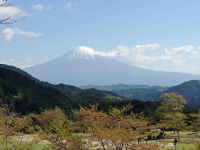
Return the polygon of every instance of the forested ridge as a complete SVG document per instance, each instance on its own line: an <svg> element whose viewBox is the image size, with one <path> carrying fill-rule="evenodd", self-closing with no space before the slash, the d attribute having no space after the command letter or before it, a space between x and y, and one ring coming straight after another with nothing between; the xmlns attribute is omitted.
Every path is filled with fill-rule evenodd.
<svg viewBox="0 0 200 150"><path fill-rule="evenodd" d="M136 99L146 101L160 101L160 96L165 93L176 92L182 95L187 101L187 103L192 105L199 106L200 100L200 81L198 80L189 80L191 81L187 81L178 85L173 86L169 87L154 86L144 85L133 85L119 84L115 85L95 86L81 86L81 88L85 89L85 88L89 89L92 88L106 90L110 91L116 94L127 98L128 99Z"/></svg>
<svg viewBox="0 0 200 150"><path fill-rule="evenodd" d="M145 102L134 100L130 101L126 101L124 98L110 92L103 91L94 89L90 89L83 90L78 88L74 86L66 85L63 84L55 85L37 80L25 72L19 69L12 66L2 65L0 67L0 97L3 103L11 104L12 102L14 105L14 111L18 112L22 114L28 114L33 112L36 113L40 113L47 109L52 109L57 106L61 108L68 115L72 114L72 111L80 108L80 106L89 106L89 104L99 104L99 109L106 111L108 111L111 106L115 107L121 107L126 104L131 103L135 106L135 111L140 112L147 108L149 109L152 106L156 107L158 103Z"/></svg>

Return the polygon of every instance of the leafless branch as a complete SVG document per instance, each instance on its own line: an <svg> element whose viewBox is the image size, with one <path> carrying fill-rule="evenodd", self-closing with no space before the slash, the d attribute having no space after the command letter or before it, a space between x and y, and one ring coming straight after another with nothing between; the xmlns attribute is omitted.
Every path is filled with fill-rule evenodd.
<svg viewBox="0 0 200 150"><path fill-rule="evenodd" d="M7 25L8 25L12 24L16 22L15 18L8 17L6 18L0 19L0 24Z"/></svg>
<svg viewBox="0 0 200 150"><path fill-rule="evenodd" d="M15 23L17 20L13 17L2 17L4 18L0 18L0 24L3 25L9 25ZM9 4L8 5L8 0L2 0L1 4L0 2L0 7L9 7L13 5Z"/></svg>

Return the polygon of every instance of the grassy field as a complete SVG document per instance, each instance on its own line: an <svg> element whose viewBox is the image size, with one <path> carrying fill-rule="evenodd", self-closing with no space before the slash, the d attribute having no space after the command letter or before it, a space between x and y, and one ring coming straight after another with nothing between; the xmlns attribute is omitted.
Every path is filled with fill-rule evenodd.
<svg viewBox="0 0 200 150"><path fill-rule="evenodd" d="M195 147L195 143L200 143L199 133L187 132L180 132L181 139L180 140L178 143L178 145L177 149L180 150L198 150ZM177 134L175 134L172 132L167 132L167 138L166 140L162 139L160 140L155 140L152 142L157 142L164 143L162 142L169 143L173 143L175 137L177 137ZM41 143L34 144L33 146L33 150L41 150L46 147L47 147L47 144L43 143L39 142ZM0 150L3 149L7 148L6 147L5 143L2 140L2 138L0 138ZM174 150L174 149L173 145L172 147L161 148L161 150ZM12 140L16 141L17 139L17 137L12 137ZM91 149L89 150L94 150L92 149ZM88 137L87 135L86 138Z"/></svg>
<svg viewBox="0 0 200 150"><path fill-rule="evenodd" d="M44 149L47 145L48 144L34 144L32 148L32 150L40 150ZM0 145L0 150L4 150L6 147L6 145L2 143Z"/></svg>
<svg viewBox="0 0 200 150"><path fill-rule="evenodd" d="M183 131L184 132L180 132L180 139L178 143L177 150L198 150L195 147L196 142L197 143L200 143L200 139L199 137L200 133L189 132ZM165 140L157 140L161 142L162 141L166 141L170 143L173 143L175 137L177 137L177 133L174 134L174 132L167 132L167 139ZM163 150L173 150L176 148L172 147L168 147L166 148L161 149Z"/></svg>
<svg viewBox="0 0 200 150"><path fill-rule="evenodd" d="M47 144L43 143L33 143L32 148L32 150L41 150L46 147L47 147ZM4 140L0 137L0 150L2 150L6 148L6 145ZM9 140L15 143L17 143L19 140L17 136L11 136L13 137L9 137ZM29 143L30 146L30 142L22 142L25 143Z"/></svg>

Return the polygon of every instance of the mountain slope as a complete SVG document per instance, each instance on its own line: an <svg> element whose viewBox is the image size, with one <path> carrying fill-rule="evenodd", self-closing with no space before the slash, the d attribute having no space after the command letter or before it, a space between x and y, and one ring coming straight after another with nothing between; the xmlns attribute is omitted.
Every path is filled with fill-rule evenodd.
<svg viewBox="0 0 200 150"><path fill-rule="evenodd" d="M98 97L103 99L107 99L107 101L118 101L125 100L128 98L123 97L111 92L107 91L99 90L91 88L93 89L85 89L83 90L77 87L69 85L61 84L55 85L51 84L52 87L59 90L60 91L67 95L77 95L81 97Z"/></svg>
<svg viewBox="0 0 200 150"><path fill-rule="evenodd" d="M196 80L190 80L192 81L188 81L181 84L177 86L174 86L165 91L166 92L177 92L182 95L183 95L183 96L187 101L190 104L196 105L200 105L200 81Z"/></svg>
<svg viewBox="0 0 200 150"><path fill-rule="evenodd" d="M107 110L112 106L116 105L121 107L129 101L122 101L119 96L110 92L95 90L96 89L86 90L82 90L74 86L67 85L61 84L57 85L53 85L45 82L42 82L30 76L25 72L17 68L3 65L2 68L0 64L0 99L2 99L3 103L14 104L14 111L24 114L33 113L31 112L39 113L47 109L51 109L57 106L64 110L69 116L72 114L72 110L77 109L81 106L89 106L89 104L95 104L99 103L100 110ZM130 102L135 104L136 112L140 112L154 104L154 103L146 103L139 101L134 100ZM155 104L157 107L157 102Z"/></svg>
<svg viewBox="0 0 200 150"><path fill-rule="evenodd" d="M163 88L159 86L140 85L135 85L119 84L114 84L112 85L95 85L79 86L79 87L83 89L90 89L92 88L101 90L110 91L117 91L122 90L137 89L148 89Z"/></svg>
<svg viewBox="0 0 200 150"><path fill-rule="evenodd" d="M0 68L0 98L2 98L3 103L14 103L14 108L16 112L20 112L23 114L29 113L31 112L35 112L39 113L45 109L55 108L53 107L58 106L60 107L68 113L70 113L70 112L72 108L70 104L73 103L72 99L59 91L54 89L47 86L44 86L36 82L27 76L25 76L18 72L10 70L11 69Z"/></svg>
<svg viewBox="0 0 200 150"><path fill-rule="evenodd" d="M35 77L41 80L46 81L57 84L62 83L72 85L103 85L123 83L124 84L130 84L135 85L133 84L153 85L170 86L179 84L185 81L195 79L200 80L200 75L196 75L179 73L155 71L148 70L128 65L111 58L95 52L85 47L79 47L74 50L60 57L48 62L28 68L26 71Z"/></svg>
<svg viewBox="0 0 200 150"><path fill-rule="evenodd" d="M118 95L126 97L130 99L136 99L146 101L158 101L160 100L160 96L165 93L176 92L177 92L182 95L186 99L188 104L199 105L200 107L200 81L198 80L191 80L186 82L185 82L176 86L168 87L151 86L147 86L141 85L142 86L136 85L130 85L126 86L126 85L121 86L123 85L116 86L118 85L102 86L93 86L95 87L103 89L111 89L112 92L117 94Z"/></svg>
<svg viewBox="0 0 200 150"><path fill-rule="evenodd" d="M108 91L112 91L111 92L121 96L125 97L129 99L136 99L146 101L155 101L155 99L157 100L164 91L168 89L167 87L156 86L142 85L134 85L118 84L114 84L116 85L111 85L95 86L89 85L91 86L80 86L80 88L85 89L91 89L91 88Z"/></svg>
<svg viewBox="0 0 200 150"><path fill-rule="evenodd" d="M15 111L20 112L24 114L32 112L36 112L39 113L44 110L53 108L57 106L63 109L66 113L70 114L72 109L76 108L77 110L79 107L79 105L88 106L89 104L104 103L122 100L122 97L116 95L116 94L109 92L91 89L92 90L82 90L74 86L59 84L60 85L55 85L40 81L32 77L27 73L15 67L11 66L4 65L0 65L0 99L2 99L4 103L11 103L12 100L15 105Z"/></svg>

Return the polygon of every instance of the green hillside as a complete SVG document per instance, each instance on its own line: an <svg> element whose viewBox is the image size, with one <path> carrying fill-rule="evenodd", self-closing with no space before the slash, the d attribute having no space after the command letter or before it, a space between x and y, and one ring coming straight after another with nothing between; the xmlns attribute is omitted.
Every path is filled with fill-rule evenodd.
<svg viewBox="0 0 200 150"><path fill-rule="evenodd" d="M183 95L183 96L187 101L190 104L197 105L195 106L199 105L200 107L200 81L196 80L190 80L192 81L188 81L176 86L172 87L165 91L166 92L177 92L182 95Z"/></svg>
<svg viewBox="0 0 200 150"><path fill-rule="evenodd" d="M44 110L53 108L57 106L63 109L66 113L70 114L73 109L78 109L80 105L87 106L90 104L103 103L119 100L123 100L119 97L113 95L117 95L109 92L105 92L96 90L82 90L76 87L72 86L62 85L63 84L57 85L53 85L48 83L42 82L34 78L17 68L3 65L3 67L0 66L0 96L4 103L14 103L15 111L24 114L32 112L36 112L39 113Z"/></svg>
<svg viewBox="0 0 200 150"><path fill-rule="evenodd" d="M111 91L116 94L129 99L136 99L146 101L159 101L162 94L172 92L177 92L182 95L186 99L188 104L193 104L191 105L199 106L200 104L200 81L196 80L190 80L192 81L188 81L176 86L170 87L151 86L145 85L127 85L121 84L115 85L95 86L90 86L80 87L83 88L87 88L91 87L94 88L107 90Z"/></svg>
<svg viewBox="0 0 200 150"><path fill-rule="evenodd" d="M110 91L118 91L123 90L138 89L150 89L161 88L160 86L156 86L142 85L135 85L119 84L114 84L112 85L92 85L84 86L80 86L81 89L90 89L92 88L101 90Z"/></svg>
<svg viewBox="0 0 200 150"><path fill-rule="evenodd" d="M34 80L25 75L22 74L18 72L13 71L10 69L0 68L0 96L2 99L4 104L5 103L14 103L14 110L23 114L29 113L31 112L35 112L39 113L45 109L55 108L53 107L58 106L60 107L68 113L70 113L70 112L72 108L69 104L74 103L71 98L62 93L57 90L54 89L47 86L44 86L40 84Z"/></svg>
<svg viewBox="0 0 200 150"><path fill-rule="evenodd" d="M65 94L70 95L77 95L82 97L86 96L93 97L99 97L105 99L107 99L109 101L117 101L126 100L127 98L120 96L117 95L117 94L107 91L99 90L91 88L93 89L81 89L77 87L69 85L61 84L57 84L59 85L50 85L54 88L59 90Z"/></svg>
<svg viewBox="0 0 200 150"><path fill-rule="evenodd" d="M131 85L121 84L117 84L115 85L111 85L93 86L82 86L79 88L85 89L89 89L96 88L94 89L109 91L116 94L126 98L130 100L133 99L137 99L145 101L155 101L155 99L157 100L163 92L164 91L168 88L166 87L157 86L141 85Z"/></svg>

